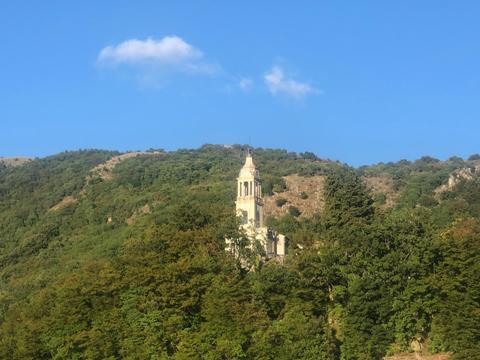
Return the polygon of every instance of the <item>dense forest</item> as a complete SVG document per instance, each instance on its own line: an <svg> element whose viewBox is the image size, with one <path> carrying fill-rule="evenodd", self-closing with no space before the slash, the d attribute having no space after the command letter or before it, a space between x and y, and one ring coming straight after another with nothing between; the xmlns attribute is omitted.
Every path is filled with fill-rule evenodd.
<svg viewBox="0 0 480 360"><path fill-rule="evenodd" d="M314 153L293 153L282 150L254 149L254 158L262 176L265 196L286 191L285 176L324 177L323 208L311 216L302 216L301 209L291 208L283 215L269 218L267 223L290 238L289 253L284 263L256 261L253 269L246 270L239 261L224 251L226 236L244 241L235 216L236 177L244 159L245 147L205 145L201 149L172 151L153 150L123 159L110 166L101 166L121 153L96 150L69 152L34 160L15 167L0 164L0 359L319 359L368 360L419 349L433 353L450 353L453 359L480 360L480 155L464 159L455 156L443 162L431 157L353 168L337 162L319 159ZM384 206L386 194L372 191L365 181L370 177L383 177L392 182L396 196L392 206ZM260 254L249 253L253 260Z"/></svg>

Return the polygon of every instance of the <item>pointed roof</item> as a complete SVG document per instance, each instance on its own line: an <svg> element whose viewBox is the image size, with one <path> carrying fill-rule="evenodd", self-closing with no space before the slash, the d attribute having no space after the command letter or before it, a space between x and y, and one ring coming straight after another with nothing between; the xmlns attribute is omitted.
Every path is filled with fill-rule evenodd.
<svg viewBox="0 0 480 360"><path fill-rule="evenodd" d="M249 149L246 156L245 163L240 172L239 177L259 177L259 175L254 162L253 159L250 149Z"/></svg>

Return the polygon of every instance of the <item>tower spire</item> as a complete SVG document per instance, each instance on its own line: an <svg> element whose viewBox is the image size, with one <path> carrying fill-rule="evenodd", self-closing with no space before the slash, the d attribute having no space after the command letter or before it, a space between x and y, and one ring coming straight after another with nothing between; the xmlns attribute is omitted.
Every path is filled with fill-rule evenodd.
<svg viewBox="0 0 480 360"><path fill-rule="evenodd" d="M257 169L253 160L251 148L247 147L245 162L239 173L237 180L237 191L236 208L237 214L241 221L240 229L246 233L251 242L249 247L253 250L260 244L264 252L263 256L268 258L277 257L282 261L287 249L286 248L287 240L285 236L265 226L263 219L263 204L261 180ZM238 255L239 245L235 243L232 239L226 239L227 246L226 249Z"/></svg>
<svg viewBox="0 0 480 360"><path fill-rule="evenodd" d="M255 227L263 227L263 204L260 178L258 170L257 170L250 150L248 149L243 167L240 171L238 178L237 200L236 203L237 211L243 220L244 224L251 224Z"/></svg>

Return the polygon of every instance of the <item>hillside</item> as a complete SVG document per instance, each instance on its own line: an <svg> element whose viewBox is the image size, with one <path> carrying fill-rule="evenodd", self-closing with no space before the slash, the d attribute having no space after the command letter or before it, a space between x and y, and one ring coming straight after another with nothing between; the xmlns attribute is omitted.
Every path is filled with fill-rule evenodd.
<svg viewBox="0 0 480 360"><path fill-rule="evenodd" d="M33 160L32 158L26 157L0 157L0 166L11 167L20 166L25 164Z"/></svg>
<svg viewBox="0 0 480 360"><path fill-rule="evenodd" d="M480 284L480 178L476 170L479 160L454 158L442 162L428 156L412 162L403 161L351 169L339 163L321 159L311 153L298 154L276 149L254 149L255 159L262 177L268 223L291 238L291 251L285 265L258 263L255 271L247 272L223 251L225 235L240 239L234 211L236 177L243 162L245 147L205 145L201 148L167 152L160 150L126 153L95 150L68 152L0 168L0 358L26 359L77 358L188 359L192 358L231 359L291 359L380 359L387 355L411 351L410 345L414 339L431 353L452 352L452 359L480 359Z"/></svg>
<svg viewBox="0 0 480 360"><path fill-rule="evenodd" d="M271 195L265 197L265 211L267 216L277 217L288 214L288 211L291 206L298 208L300 212L300 217L311 217L323 211L325 201L323 192L325 179L325 175L301 176L295 174L282 177L285 184L285 189L278 190ZM385 209L393 207L401 191L396 189L391 176L387 174L377 176L363 177L374 199L377 199L377 205L379 209Z"/></svg>

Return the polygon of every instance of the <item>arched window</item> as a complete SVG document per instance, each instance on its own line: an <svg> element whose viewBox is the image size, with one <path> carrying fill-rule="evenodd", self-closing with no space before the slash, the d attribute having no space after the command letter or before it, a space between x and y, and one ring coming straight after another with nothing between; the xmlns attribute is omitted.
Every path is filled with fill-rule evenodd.
<svg viewBox="0 0 480 360"><path fill-rule="evenodd" d="M248 196L249 194L249 188L248 181L245 181L244 184L244 192L243 196Z"/></svg>

